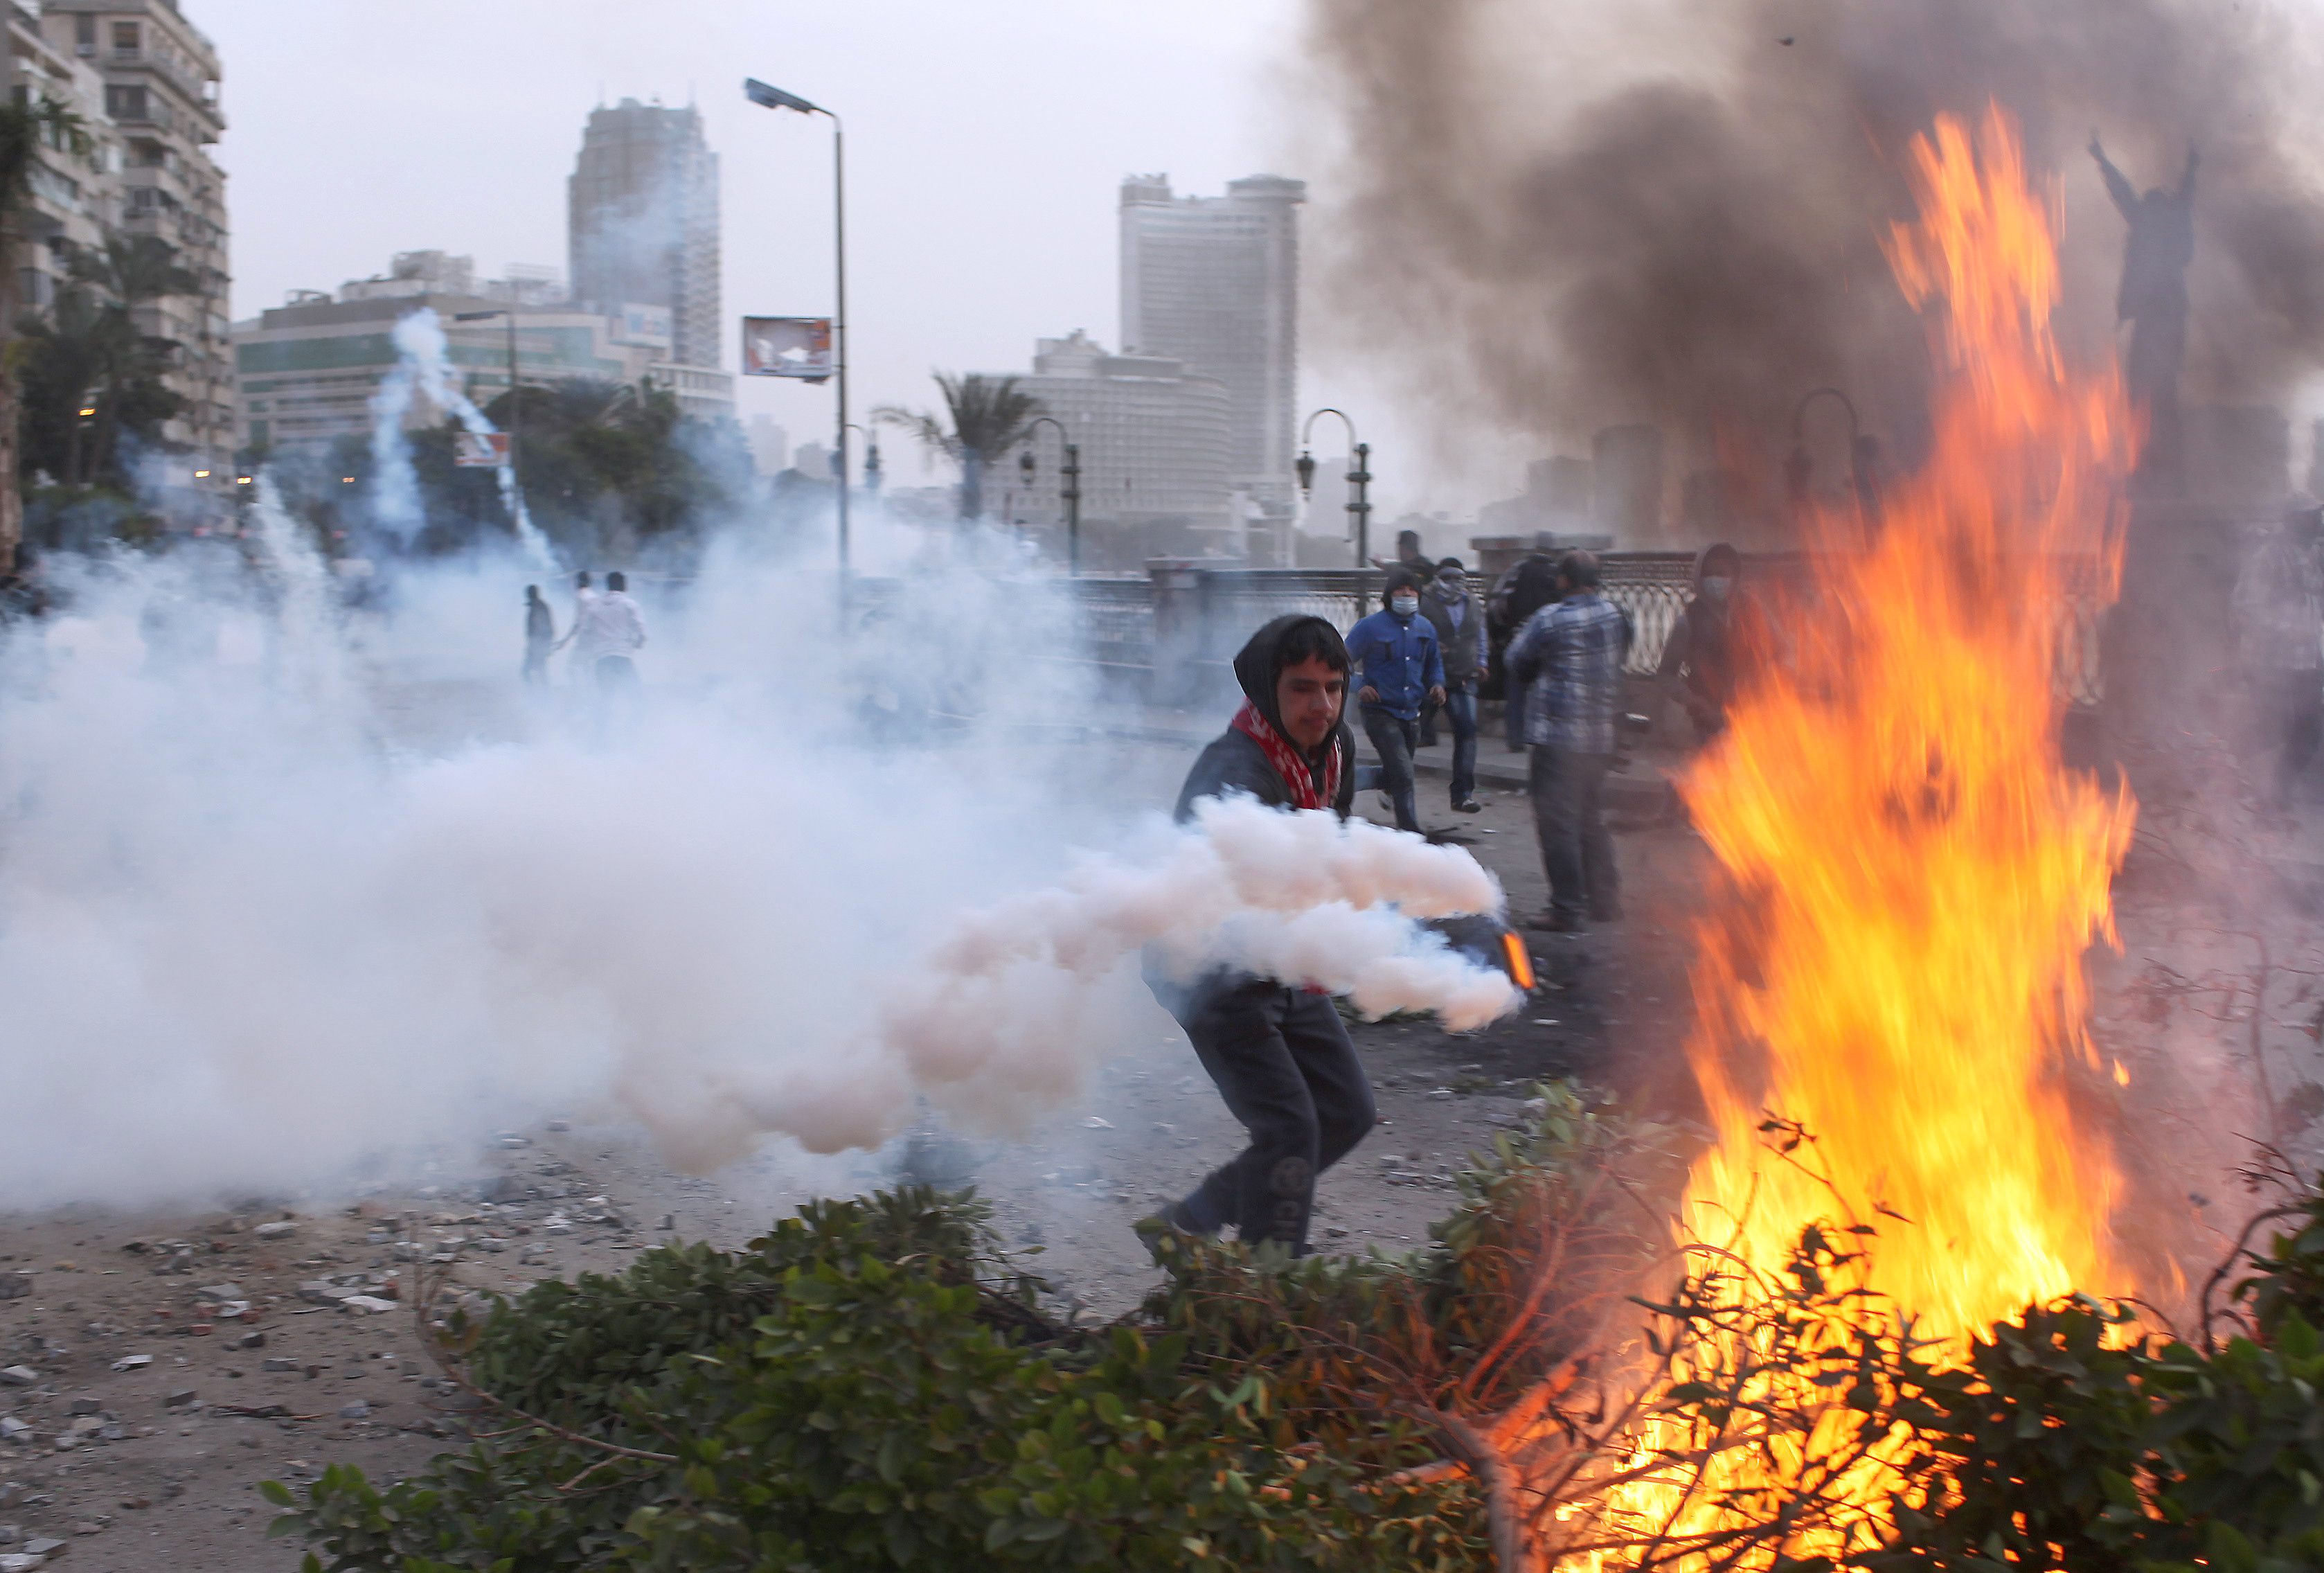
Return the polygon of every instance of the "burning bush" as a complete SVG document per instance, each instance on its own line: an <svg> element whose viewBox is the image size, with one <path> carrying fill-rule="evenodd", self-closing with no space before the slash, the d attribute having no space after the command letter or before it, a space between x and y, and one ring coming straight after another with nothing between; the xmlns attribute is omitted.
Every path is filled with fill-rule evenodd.
<svg viewBox="0 0 2324 1573"><path fill-rule="evenodd" d="M808 1205L741 1253L695 1245L649 1252L625 1274L540 1284L475 1326L447 1317L438 1339L450 1372L489 1411L475 1445L386 1490L334 1467L299 1501L276 1482L265 1488L326 1569L1146 1568L1530 1569L1559 1565L1673 1569L2294 1568L2324 1560L2318 1263L2324 1261L2324 1192L2310 1190L2253 1220L2290 1227L2221 1268L2228 1305L2187 1341L2144 1332L2126 1310L2078 1297L2032 1309L1960 1347L1928 1337L1868 1284L1878 1238L1867 1223L1816 1223L1773 1271L1699 1239L1670 1256L1665 1199L1681 1179L1669 1136L1554 1087L1535 1121L1476 1161L1429 1248L1401 1258L1257 1260L1236 1247L1174 1240L1168 1282L1130 1318L1094 1329L1051 1320L1037 1282L1010 1269L975 1199L918 1190ZM1772 1123L1778 1156L1804 1158L1805 1133Z"/></svg>

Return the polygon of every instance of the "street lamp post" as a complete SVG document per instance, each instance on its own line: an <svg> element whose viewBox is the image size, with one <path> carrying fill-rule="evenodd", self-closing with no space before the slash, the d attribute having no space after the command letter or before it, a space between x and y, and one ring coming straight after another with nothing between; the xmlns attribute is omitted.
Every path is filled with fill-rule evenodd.
<svg viewBox="0 0 2324 1573"><path fill-rule="evenodd" d="M745 79L745 96L752 102L772 109L788 109L806 115L823 115L832 122L833 133L835 295L833 341L836 390L837 509L837 556L842 608L845 607L850 564L850 530L848 441L847 326L844 199L844 126L840 116L831 110L754 79Z"/></svg>
<svg viewBox="0 0 2324 1573"><path fill-rule="evenodd" d="M1058 430L1063 454L1061 498L1065 507L1068 535L1069 576L1077 577L1081 496L1080 479L1079 445L1072 441L1066 428L1054 417L1045 415L1035 417L1028 432L1045 423ZM1029 440L1020 458L1020 467L1028 488L1038 463Z"/></svg>
<svg viewBox="0 0 2324 1573"><path fill-rule="evenodd" d="M1302 453L1295 467L1303 497L1310 495L1315 465L1308 446L1314 421L1325 414L1337 416L1347 428L1354 467L1344 477L1355 489L1346 506L1356 546L1355 567L1360 570L1370 565L1368 547L1369 515L1371 510L1367 489L1372 477L1369 468L1370 446L1359 440L1351 418L1334 407L1323 407L1310 413L1302 428Z"/></svg>

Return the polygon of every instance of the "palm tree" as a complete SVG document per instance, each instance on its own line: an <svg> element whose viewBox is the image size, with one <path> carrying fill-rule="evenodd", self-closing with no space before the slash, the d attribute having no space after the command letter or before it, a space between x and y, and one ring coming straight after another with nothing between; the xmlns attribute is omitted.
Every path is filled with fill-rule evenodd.
<svg viewBox="0 0 2324 1573"><path fill-rule="evenodd" d="M180 345L166 335L143 333L135 321L138 310L163 297L194 293L200 286L196 275L178 264L176 248L157 236L109 236L101 250L78 252L70 261L73 278L107 299L96 325L101 376L91 384L97 394L97 423L86 461L88 473L102 473L110 463L124 421L124 404L143 384L157 382Z"/></svg>
<svg viewBox="0 0 2324 1573"><path fill-rule="evenodd" d="M23 225L33 171L42 146L86 156L90 144L81 118L56 100L28 95L23 101L0 103L0 579L13 575L22 538L23 504L18 485L20 450L19 404L13 357L7 352L18 317L16 245L24 238Z"/></svg>
<svg viewBox="0 0 2324 1573"><path fill-rule="evenodd" d="M934 375L944 397L949 425L929 413L886 404L874 410L873 420L908 430L926 447L958 463L961 468L960 517L966 521L982 518L984 469L1029 436L1034 420L1045 412L1039 399L1018 388L1015 376L988 377L981 374L954 375L937 371Z"/></svg>

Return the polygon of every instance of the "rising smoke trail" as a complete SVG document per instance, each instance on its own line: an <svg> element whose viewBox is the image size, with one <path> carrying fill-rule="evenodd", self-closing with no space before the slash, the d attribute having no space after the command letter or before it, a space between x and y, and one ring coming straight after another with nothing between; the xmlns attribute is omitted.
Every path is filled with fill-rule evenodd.
<svg viewBox="0 0 2324 1573"><path fill-rule="evenodd" d="M415 395L424 395L438 408L450 412L469 434L494 435L499 430L469 398L449 360L448 344L437 312L426 307L400 318L391 336L399 357L374 397L374 514L408 545L425 523L404 421ZM512 465L495 469L499 488L525 554L540 569L553 570L558 564L547 536L531 522Z"/></svg>

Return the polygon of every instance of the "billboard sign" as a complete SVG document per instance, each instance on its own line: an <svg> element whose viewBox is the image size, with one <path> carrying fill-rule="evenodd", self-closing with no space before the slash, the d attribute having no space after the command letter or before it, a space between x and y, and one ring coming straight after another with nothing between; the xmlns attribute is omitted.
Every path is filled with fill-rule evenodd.
<svg viewBox="0 0 2324 1573"><path fill-rule="evenodd" d="M831 318L747 317L742 319L742 372L747 375L789 377L817 384L829 378L835 369Z"/></svg>
<svg viewBox="0 0 2324 1573"><path fill-rule="evenodd" d="M463 431L454 435L454 457L456 466L461 467L502 467L509 463L510 438L506 432L480 433Z"/></svg>

